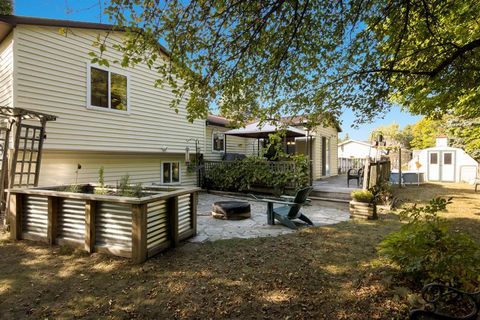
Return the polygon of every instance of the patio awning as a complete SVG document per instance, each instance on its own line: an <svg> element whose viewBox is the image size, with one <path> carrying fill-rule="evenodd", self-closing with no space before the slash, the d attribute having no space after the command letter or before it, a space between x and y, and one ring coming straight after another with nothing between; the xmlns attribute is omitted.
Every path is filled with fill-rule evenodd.
<svg viewBox="0 0 480 320"><path fill-rule="evenodd" d="M281 126L277 126L274 122L264 122L261 126L259 122L255 122L248 125L243 128L229 130L224 133L226 135L258 139L263 138L268 138L269 134L272 134L278 131L285 130L286 134L286 137L290 138L293 137L306 137L306 132L300 129L290 126L285 127Z"/></svg>

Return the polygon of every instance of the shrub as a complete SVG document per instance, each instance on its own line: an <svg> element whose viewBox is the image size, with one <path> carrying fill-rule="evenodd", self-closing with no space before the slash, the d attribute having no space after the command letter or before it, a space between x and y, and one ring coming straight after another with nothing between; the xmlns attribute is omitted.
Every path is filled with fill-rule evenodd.
<svg viewBox="0 0 480 320"><path fill-rule="evenodd" d="M211 189L229 191L247 191L256 185L272 188L278 193L283 193L285 188L289 185L295 185L298 187L307 186L309 181L308 170L308 160L303 156L293 156L288 159L295 163L294 170L275 170L270 166L270 162L258 157L253 156L232 162L222 162L207 170L206 175L207 187Z"/></svg>
<svg viewBox="0 0 480 320"><path fill-rule="evenodd" d="M387 182L385 182L381 181L374 186L368 189L372 194L373 196L372 202L376 204L383 203L383 204L387 204L392 200L393 196L392 189L391 185Z"/></svg>
<svg viewBox="0 0 480 320"><path fill-rule="evenodd" d="M447 220L439 217L438 212L446 209L447 205L451 203L451 199L434 198L428 205L421 207L415 205L402 211L401 218L408 221L399 231L391 234L379 245L379 253L400 267L406 276L422 283L438 282L470 290L480 283L480 246L476 243L466 234L450 232Z"/></svg>
<svg viewBox="0 0 480 320"><path fill-rule="evenodd" d="M351 196L355 201L365 203L370 203L372 202L374 197L371 191L365 190L356 190L351 193Z"/></svg>

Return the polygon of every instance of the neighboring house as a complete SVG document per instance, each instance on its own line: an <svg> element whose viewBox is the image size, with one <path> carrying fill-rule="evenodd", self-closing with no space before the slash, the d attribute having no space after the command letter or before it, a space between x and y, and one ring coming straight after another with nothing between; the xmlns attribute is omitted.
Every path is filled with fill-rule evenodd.
<svg viewBox="0 0 480 320"><path fill-rule="evenodd" d="M169 88L154 88L154 81L160 77L154 70L141 63L133 68L122 68L115 64L108 67L91 64L89 52L97 50L92 46L98 35L102 37L109 32L106 42L108 49L103 55L110 61L121 58L120 54L111 47L122 39L123 31L112 31L112 25L12 16L0 16L0 105L29 109L57 116L57 121L48 122L39 185L67 184L75 182L77 165L81 165L78 175L78 183L97 182L99 167L104 166L106 183L114 183L128 172L133 182L153 182L172 185L192 185L196 183L196 174L187 170L185 166L185 150L187 146L193 149L195 139L199 141L201 150L205 150L205 121L199 120L189 123L186 119L185 101L180 104L178 114L168 106L174 97ZM168 60L168 53L162 52L163 57ZM65 28L67 32L61 33L59 28Z"/></svg>
<svg viewBox="0 0 480 320"><path fill-rule="evenodd" d="M434 147L414 151L413 158L409 162L409 170L424 173L426 181L457 182L471 182L476 178L479 166L477 162L463 150L459 148L448 147L448 138L444 137L436 138L436 146ZM417 162L421 166L417 169Z"/></svg>
<svg viewBox="0 0 480 320"><path fill-rule="evenodd" d="M209 115L206 122L206 129L205 144L206 148L204 152L202 152L205 160L209 160L213 161L222 159L225 153L234 153L248 155L257 155L257 140L255 139L230 136L225 136L224 132L230 130L229 125L229 120L223 117L213 115Z"/></svg>
<svg viewBox="0 0 480 320"><path fill-rule="evenodd" d="M347 158L364 159L368 157L375 158L384 152L378 150L378 152L376 147L371 145L371 143L357 140L349 139L338 144L338 158Z"/></svg>

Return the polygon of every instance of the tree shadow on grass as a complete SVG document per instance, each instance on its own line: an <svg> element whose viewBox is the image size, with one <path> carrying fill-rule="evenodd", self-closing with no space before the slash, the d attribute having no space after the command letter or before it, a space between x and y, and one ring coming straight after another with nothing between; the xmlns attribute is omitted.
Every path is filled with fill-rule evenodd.
<svg viewBox="0 0 480 320"><path fill-rule="evenodd" d="M379 242L402 225L394 214L377 221L351 221L328 227L308 228L297 233L271 238L226 240L202 244L189 244L161 255L140 266L132 265L129 260L96 254L89 255L55 246L51 247L26 241L14 242L0 239L0 318L103 318L128 319L132 318L229 319L274 319L290 317L290 319L370 319L403 318L407 315L409 290L396 276L397 271L378 259L376 249ZM402 199L425 202L436 196L454 196L454 202L445 215L451 220L454 227L474 235L478 233L480 217L474 214L480 206L479 197L471 190L456 186L429 185L422 188L402 188Z"/></svg>
<svg viewBox="0 0 480 320"><path fill-rule="evenodd" d="M0 242L0 308L5 318L74 318L174 318L197 319L209 318L224 319L275 319L288 317L292 319L367 319L391 318L404 315L407 307L404 300L395 291L394 270L378 261L376 247L385 236L401 226L397 218L391 216L374 222L366 221L341 223L335 226L305 229L301 232L272 238L226 240L202 244L189 244L154 258L139 266L133 265L127 260L96 254L90 255L26 241L16 242L4 241Z"/></svg>
<svg viewBox="0 0 480 320"><path fill-rule="evenodd" d="M402 200L404 204L415 203L420 203L425 204L431 199L435 197L443 197L445 198L452 197L452 204L447 206L447 212L442 213L442 216L450 221L455 230L466 232L480 244L480 236L478 232L480 225L480 193L474 191L474 187L468 184L436 183L434 184L427 184L419 186L410 186L399 189L394 189L394 192L398 198Z"/></svg>

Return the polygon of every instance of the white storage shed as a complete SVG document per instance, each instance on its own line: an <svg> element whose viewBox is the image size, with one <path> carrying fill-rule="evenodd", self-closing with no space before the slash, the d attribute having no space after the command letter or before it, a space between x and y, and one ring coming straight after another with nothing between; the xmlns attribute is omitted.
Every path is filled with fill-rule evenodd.
<svg viewBox="0 0 480 320"><path fill-rule="evenodd" d="M479 164L461 148L448 147L448 140L445 136L441 138L437 138L435 147L428 148L421 150L415 151L412 159L409 163L409 169L413 171L423 173L427 181L450 182L471 182L478 177Z"/></svg>

